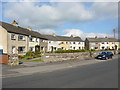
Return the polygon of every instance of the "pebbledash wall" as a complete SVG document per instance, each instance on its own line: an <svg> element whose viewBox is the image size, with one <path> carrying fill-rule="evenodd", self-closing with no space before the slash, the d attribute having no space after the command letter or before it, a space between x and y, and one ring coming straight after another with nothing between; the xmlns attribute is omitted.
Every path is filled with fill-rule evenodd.
<svg viewBox="0 0 120 90"><path fill-rule="evenodd" d="M7 48L8 43L7 42L8 38L7 35L7 31L3 28L0 26L0 49L3 49L3 52L6 53L8 52L8 46Z"/></svg>

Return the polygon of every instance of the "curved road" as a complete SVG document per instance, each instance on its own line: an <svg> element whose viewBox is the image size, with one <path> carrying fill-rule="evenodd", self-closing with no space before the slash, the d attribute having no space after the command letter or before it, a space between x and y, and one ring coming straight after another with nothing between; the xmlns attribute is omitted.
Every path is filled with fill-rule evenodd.
<svg viewBox="0 0 120 90"><path fill-rule="evenodd" d="M45 73L36 73L31 75L19 76L15 77L3 78L3 88L118 88L118 60L116 59L112 60L110 60L106 62L102 62L88 65L75 67L76 68L63 69L51 72Z"/></svg>

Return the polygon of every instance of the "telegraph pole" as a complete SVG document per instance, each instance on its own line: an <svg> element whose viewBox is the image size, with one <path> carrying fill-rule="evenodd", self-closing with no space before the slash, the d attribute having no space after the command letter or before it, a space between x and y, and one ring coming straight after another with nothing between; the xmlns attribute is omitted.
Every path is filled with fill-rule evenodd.
<svg viewBox="0 0 120 90"><path fill-rule="evenodd" d="M115 29L113 29L114 37L115 39ZM115 40L114 42L114 55L115 53Z"/></svg>

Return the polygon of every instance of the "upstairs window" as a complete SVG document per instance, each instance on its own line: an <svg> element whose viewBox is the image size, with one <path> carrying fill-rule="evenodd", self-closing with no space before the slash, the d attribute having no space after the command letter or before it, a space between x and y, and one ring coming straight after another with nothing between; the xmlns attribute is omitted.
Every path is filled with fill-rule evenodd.
<svg viewBox="0 0 120 90"><path fill-rule="evenodd" d="M30 42L34 42L34 38L33 37L29 37L29 40Z"/></svg>
<svg viewBox="0 0 120 90"><path fill-rule="evenodd" d="M61 44L64 44L64 42L61 42Z"/></svg>
<svg viewBox="0 0 120 90"><path fill-rule="evenodd" d="M75 42L72 43L75 44Z"/></svg>
<svg viewBox="0 0 120 90"><path fill-rule="evenodd" d="M101 43L104 44L104 42Z"/></svg>
<svg viewBox="0 0 120 90"><path fill-rule="evenodd" d="M109 44L109 42L106 43Z"/></svg>
<svg viewBox="0 0 120 90"><path fill-rule="evenodd" d="M81 44L81 42L77 43L80 44Z"/></svg>
<svg viewBox="0 0 120 90"><path fill-rule="evenodd" d="M18 38L19 41L24 41L25 39L26 38L22 35L19 35Z"/></svg>
<svg viewBox="0 0 120 90"><path fill-rule="evenodd" d="M39 42L39 38L36 38L36 42Z"/></svg>
<svg viewBox="0 0 120 90"><path fill-rule="evenodd" d="M11 36L11 40L17 40L15 38L15 34L12 33Z"/></svg>

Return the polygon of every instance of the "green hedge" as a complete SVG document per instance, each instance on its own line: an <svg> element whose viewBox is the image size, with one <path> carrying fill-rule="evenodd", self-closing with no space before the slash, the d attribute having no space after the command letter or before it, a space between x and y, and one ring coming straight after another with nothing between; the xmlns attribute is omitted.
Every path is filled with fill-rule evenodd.
<svg viewBox="0 0 120 90"><path fill-rule="evenodd" d="M59 50L53 52L55 53L72 53L79 52L83 52L87 51L83 49L81 50Z"/></svg>
<svg viewBox="0 0 120 90"><path fill-rule="evenodd" d="M21 59L31 59L39 57L43 56L42 55L40 52L36 52L28 51L28 53L27 51L25 55L19 55L18 58Z"/></svg>

